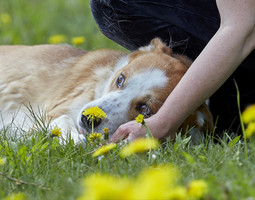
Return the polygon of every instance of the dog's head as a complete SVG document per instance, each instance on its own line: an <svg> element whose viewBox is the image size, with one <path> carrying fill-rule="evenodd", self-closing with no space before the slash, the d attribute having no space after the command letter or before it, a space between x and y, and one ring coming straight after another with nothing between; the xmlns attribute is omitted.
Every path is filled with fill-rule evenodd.
<svg viewBox="0 0 255 200"><path fill-rule="evenodd" d="M107 118L99 121L95 124L95 132L101 132L107 126L110 135L113 134L120 125L134 119L138 114L142 114L146 117L149 117L157 112L171 92L185 73L191 64L190 60L183 56L173 54L171 49L169 48L158 39L154 39L147 47L142 47L138 50L121 59L115 67L115 70L108 83L106 83L104 91L101 97L85 105L82 109L78 117L78 123L79 127L82 132L90 132L91 126L86 117L81 114L86 108L97 106L103 110L107 114Z"/></svg>

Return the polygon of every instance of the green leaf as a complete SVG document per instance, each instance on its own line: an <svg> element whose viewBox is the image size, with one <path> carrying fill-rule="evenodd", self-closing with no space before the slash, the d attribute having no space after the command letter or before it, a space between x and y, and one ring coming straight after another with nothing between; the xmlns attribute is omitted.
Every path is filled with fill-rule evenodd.
<svg viewBox="0 0 255 200"><path fill-rule="evenodd" d="M189 154L185 152L183 152L183 155L187 162L191 165L193 165L195 162L194 158Z"/></svg>
<svg viewBox="0 0 255 200"><path fill-rule="evenodd" d="M228 143L228 147L232 147L231 148L239 141L241 136L240 135L236 137L234 139Z"/></svg>

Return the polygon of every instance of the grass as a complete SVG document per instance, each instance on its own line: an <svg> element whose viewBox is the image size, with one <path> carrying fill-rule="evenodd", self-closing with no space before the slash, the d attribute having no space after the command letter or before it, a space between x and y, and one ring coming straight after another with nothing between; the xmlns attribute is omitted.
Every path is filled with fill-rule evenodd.
<svg viewBox="0 0 255 200"><path fill-rule="evenodd" d="M7 130L2 130L0 137L0 157L4 159L4 164L0 166L0 199L14 193L25 193L28 199L77 199L81 194L84 189L81 183L84 178L93 173L104 173L114 175L121 177L135 177L146 167L170 163L178 168L180 172L180 178L178 182L183 185L187 185L191 180L198 179L205 180L209 186L209 192L206 199L249 199L254 199L255 173L254 165L255 159L255 146L253 142L248 143L249 154L246 159L244 146L238 137L231 139L226 134L224 138L217 143L208 138L205 143L197 145L191 144L187 138L182 138L178 135L176 141L166 141L161 148L158 149L153 153L157 156L150 160L148 153L137 154L124 159L119 156L120 146L100 157L92 157L91 152L96 146L92 143L87 142L84 147L76 146L75 147L71 139L66 145L59 145L58 138L46 137L47 133L45 129L34 131L29 138L19 140L16 136L11 139L7 137Z"/></svg>
<svg viewBox="0 0 255 200"><path fill-rule="evenodd" d="M65 35L67 38L67 43L71 43L71 38L78 36L84 36L86 41L79 47L88 50L103 48L123 49L123 48L103 36L100 31L99 31L91 14L89 6L89 0L67 0L63 1L59 0L54 1L46 0L43 1L39 0L9 0L11 1L0 0L0 15L6 13L10 15L11 19L10 23L4 23L0 21L0 44L23 44L27 45L42 44L48 43L49 38L54 35Z"/></svg>
<svg viewBox="0 0 255 200"><path fill-rule="evenodd" d="M84 178L95 173L104 173L121 177L136 177L144 168L169 163L177 167L181 176L177 182L186 187L191 180L200 179L205 180L208 184L209 190L204 199L255 199L255 143L253 139L247 143L247 157L244 142L238 137L225 133L223 138L216 143L209 137L201 144L195 145L190 143L188 138L182 138L178 135L175 142L168 140L158 149L154 152L155 156L152 160L147 153L136 154L123 160L119 155L120 146L101 157L92 157L90 152L95 148L94 144L88 142L85 146L75 146L71 140L65 145L59 145L57 138L47 137L48 133L46 127L41 127L23 139L15 136L11 138L7 137L11 130L7 128L0 131L0 158L4 159L4 164L0 165L0 199L11 199L10 195L17 194L25 194L24 199L34 200L41 199L77 199L85 190L81 183ZM80 36L85 37L85 42L77 47L89 50L104 48L124 49L103 36L98 29L90 13L88 0L42 1L36 0L0 0L0 15L7 13L11 19L8 23L0 22L0 44L39 44L48 43L50 36L62 34L66 37L66 42L70 44L73 37Z"/></svg>

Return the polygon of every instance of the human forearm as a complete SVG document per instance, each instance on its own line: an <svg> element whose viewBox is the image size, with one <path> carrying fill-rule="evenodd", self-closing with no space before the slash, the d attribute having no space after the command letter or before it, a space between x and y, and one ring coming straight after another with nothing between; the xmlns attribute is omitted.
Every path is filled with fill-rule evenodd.
<svg viewBox="0 0 255 200"><path fill-rule="evenodd" d="M159 134L155 133L155 137L162 138L166 132L174 133L186 117L216 91L228 78L242 61L251 51L254 47L254 30L244 31L237 31L235 25L224 24L221 27L200 55L194 62L183 78L168 98L162 107L152 119L155 120L165 129Z"/></svg>
<svg viewBox="0 0 255 200"><path fill-rule="evenodd" d="M176 87L169 96L159 111L151 117L145 120L154 137L159 138L166 136L168 134L174 134L186 118L221 86L234 71L242 61L255 47L255 0L216 0L221 17L221 24L220 28L199 56L194 62ZM113 136L111 141L119 141L120 138L127 138L131 140L145 136L145 129L134 121L132 121L120 126Z"/></svg>

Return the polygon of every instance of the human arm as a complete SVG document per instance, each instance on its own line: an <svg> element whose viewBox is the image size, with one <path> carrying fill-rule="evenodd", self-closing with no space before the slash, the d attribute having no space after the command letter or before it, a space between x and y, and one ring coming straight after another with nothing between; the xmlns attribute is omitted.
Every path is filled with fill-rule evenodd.
<svg viewBox="0 0 255 200"><path fill-rule="evenodd" d="M221 23L220 28L191 66L179 83L169 96L159 111L154 115L146 120L147 125L150 129L154 137L160 138L168 134L173 134L187 117L220 87L255 47L255 0L228 0L222 1L218 0L217 4L221 17ZM111 139L116 142L120 138L128 136L130 140L145 135L145 130L133 120L119 127Z"/></svg>

